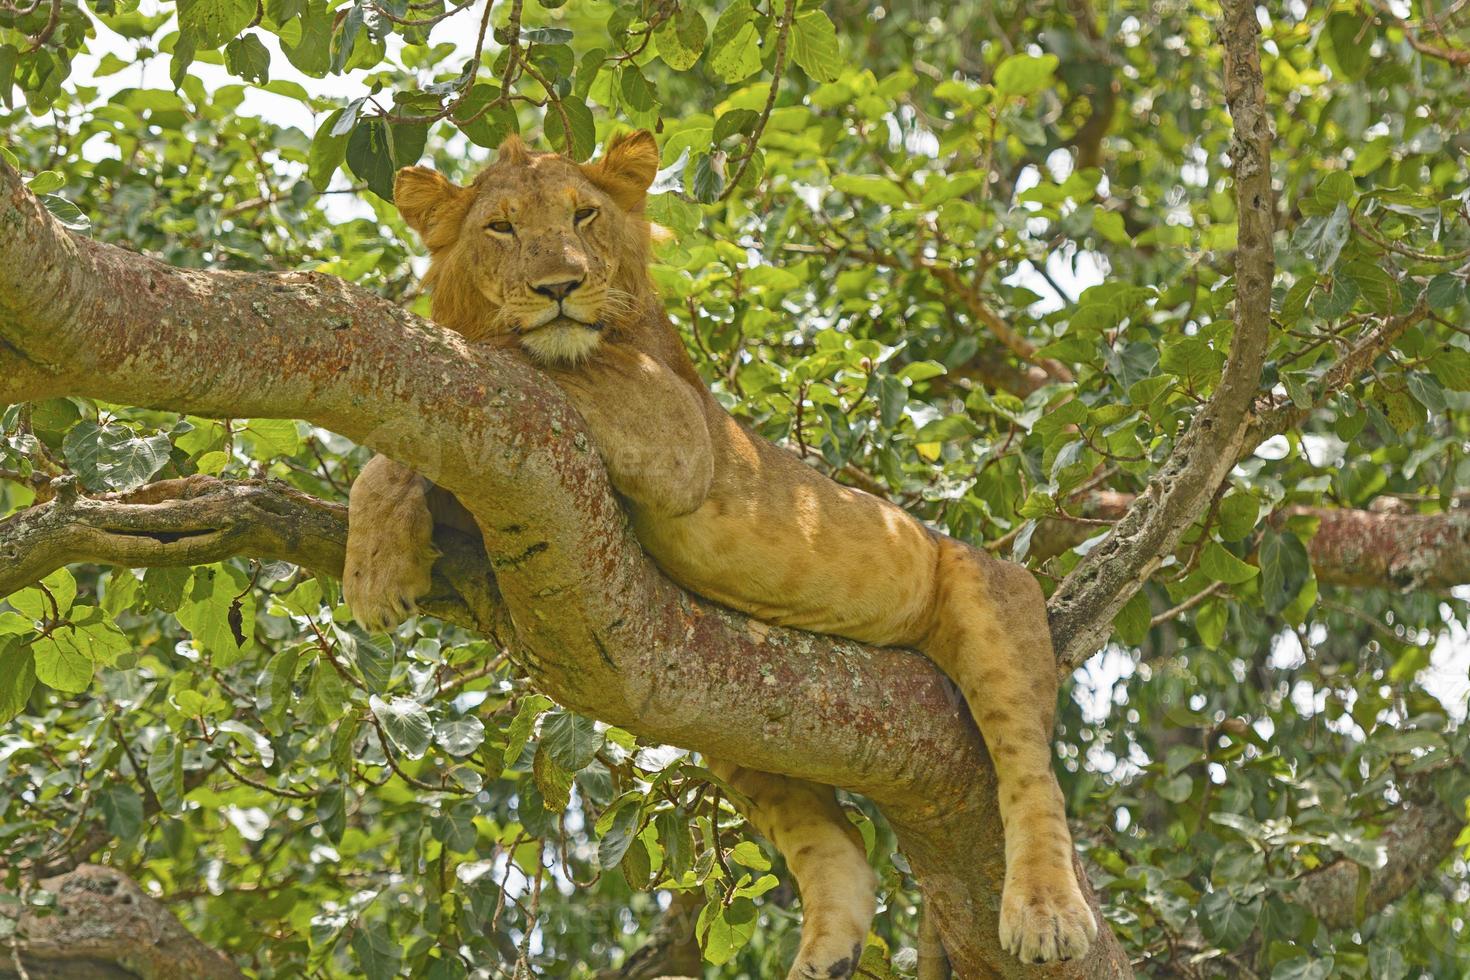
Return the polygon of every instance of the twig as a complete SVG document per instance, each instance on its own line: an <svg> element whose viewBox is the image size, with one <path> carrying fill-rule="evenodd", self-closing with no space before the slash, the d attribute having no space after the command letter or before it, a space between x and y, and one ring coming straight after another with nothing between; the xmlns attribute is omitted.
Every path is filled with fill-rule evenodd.
<svg viewBox="0 0 1470 980"><path fill-rule="evenodd" d="M1206 588L1171 608L1153 617L1150 622L1150 629L1168 621L1189 610L1223 589L1226 583L1216 581Z"/></svg>
<svg viewBox="0 0 1470 980"><path fill-rule="evenodd" d="M48 20L39 33L31 37L25 53L31 53L39 50L54 33L59 23L62 4L62 0L52 0Z"/></svg>
<svg viewBox="0 0 1470 980"><path fill-rule="evenodd" d="M719 199L724 200L734 192L744 175L756 151L760 139L772 113L785 69L789 34L794 20L795 0L787 0L778 25L776 43L776 56L773 66L773 76L762 111L747 141L745 150L736 165L735 169Z"/></svg>

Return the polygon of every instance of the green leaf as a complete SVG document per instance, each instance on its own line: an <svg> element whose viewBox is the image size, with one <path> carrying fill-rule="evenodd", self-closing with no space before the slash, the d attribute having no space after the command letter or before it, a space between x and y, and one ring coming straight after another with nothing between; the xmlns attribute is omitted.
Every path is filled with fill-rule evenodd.
<svg viewBox="0 0 1470 980"><path fill-rule="evenodd" d="M1403 954L1396 946L1385 943L1377 943L1370 947L1368 955L1369 966L1373 980L1401 980L1408 976L1409 970Z"/></svg>
<svg viewBox="0 0 1470 980"><path fill-rule="evenodd" d="M655 816L655 828L658 840L664 851L663 875L677 881L693 866L694 848L688 815L681 810L666 810Z"/></svg>
<svg viewBox="0 0 1470 980"><path fill-rule="evenodd" d="M256 0L178 0L178 17L181 30L191 32L201 46L216 49L243 31L253 21L257 8Z"/></svg>
<svg viewBox="0 0 1470 980"><path fill-rule="evenodd" d="M731 84L741 81L761 68L759 34L753 20L754 11L749 0L735 0L721 15L716 23L711 41L710 67L721 80Z"/></svg>
<svg viewBox="0 0 1470 980"><path fill-rule="evenodd" d="M172 446L167 435L162 433L144 438L137 437L130 428L119 423L102 426L84 419L68 432L63 444L63 452L69 465L87 488L95 490L131 490L145 483L168 463Z"/></svg>
<svg viewBox="0 0 1470 980"><path fill-rule="evenodd" d="M1232 542L1240 540L1247 536L1255 527L1259 512L1259 505L1255 497L1248 493L1235 492L1223 497L1217 510L1216 528L1222 540Z"/></svg>
<svg viewBox="0 0 1470 980"><path fill-rule="evenodd" d="M901 206L909 201L908 196L901 187L885 177L872 174L841 174L832 179L832 185L835 190L895 207Z"/></svg>
<svg viewBox="0 0 1470 980"><path fill-rule="evenodd" d="M561 767L572 773L578 772L590 764L603 743L603 737L591 719L569 711L556 711L547 715L542 721L541 730L542 745Z"/></svg>
<svg viewBox="0 0 1470 980"><path fill-rule="evenodd" d="M6 724L25 710L36 681L34 654L30 645L17 636L0 635L0 724Z"/></svg>
<svg viewBox="0 0 1470 980"><path fill-rule="evenodd" d="M1335 74L1346 80L1355 81L1364 78L1372 62L1371 47L1376 34L1371 17L1366 18L1356 10L1350 11L1336 11L1328 17L1327 26L1319 41L1319 46L1325 59Z"/></svg>
<svg viewBox="0 0 1470 980"><path fill-rule="evenodd" d="M155 743L146 763L147 781L157 797L160 805L165 813L176 814L182 812L184 791L183 778L183 747L171 732L163 732Z"/></svg>
<svg viewBox="0 0 1470 980"><path fill-rule="evenodd" d="M1397 296L1397 285L1380 264L1362 260L1345 263L1339 274L1344 275L1353 281L1362 297L1374 311L1382 313L1390 312L1396 304Z"/></svg>
<svg viewBox="0 0 1470 980"><path fill-rule="evenodd" d="M1211 541L1206 546L1201 556L1200 563L1201 571L1215 581L1233 585L1242 583L1254 577L1259 573L1259 569L1232 554L1217 542Z"/></svg>
<svg viewBox="0 0 1470 980"><path fill-rule="evenodd" d="M733 135L747 135L753 132L759 120L759 113L752 109L737 108L728 110L717 119L713 128L712 142L717 145Z"/></svg>
<svg viewBox="0 0 1470 980"><path fill-rule="evenodd" d="M1441 312L1447 312L1464 300L1466 292L1464 279L1454 273L1442 273L1433 277L1429 282L1425 292L1425 299L1431 309Z"/></svg>
<svg viewBox="0 0 1470 980"><path fill-rule="evenodd" d="M451 755L461 757L470 755L483 743L485 736L484 724L475 716L467 716L463 718L442 721L435 725L435 740Z"/></svg>
<svg viewBox="0 0 1470 980"><path fill-rule="evenodd" d="M1202 604L1195 616L1195 627L1202 643L1211 650L1218 649L1223 638L1228 619L1228 605L1220 599L1212 598Z"/></svg>
<svg viewBox="0 0 1470 980"><path fill-rule="evenodd" d="M1323 206L1324 210L1333 210L1338 203L1350 204L1356 193L1356 185L1351 175L1345 171L1337 170L1326 174L1318 184L1313 195L1317 203Z"/></svg>
<svg viewBox="0 0 1470 980"><path fill-rule="evenodd" d="M1038 56L1020 53L1006 57L997 67L994 78L995 88L1003 95L1022 97L1031 95L1048 88L1059 62L1058 56L1049 54Z"/></svg>
<svg viewBox="0 0 1470 980"><path fill-rule="evenodd" d="M531 694L521 698L516 715L507 729L507 745L504 752L504 764L508 767L513 765L518 761L539 716L554 703L551 699L539 694Z"/></svg>
<svg viewBox="0 0 1470 980"><path fill-rule="evenodd" d="M433 729L427 709L417 701L406 697L394 697L388 700L372 695L369 699L369 707L382 726L390 741L407 757L414 760L421 759L430 745Z"/></svg>
<svg viewBox="0 0 1470 980"><path fill-rule="evenodd" d="M1198 336L1186 336L1173 339L1163 344L1159 364L1160 368L1183 379L1193 391L1198 391L1212 386L1218 378L1225 359L1223 353L1212 348L1206 339Z"/></svg>
<svg viewBox="0 0 1470 980"><path fill-rule="evenodd" d="M33 647L35 677L53 689L66 693L79 693L87 689L91 682L96 665L85 646L76 642L74 628L62 627L49 636L38 638Z"/></svg>
<svg viewBox="0 0 1470 980"><path fill-rule="evenodd" d="M549 812L559 813L566 809L570 802L570 790L574 780L574 774L558 763L547 750L544 742L539 744L533 758L533 777L541 793L544 809Z"/></svg>
<svg viewBox="0 0 1470 980"><path fill-rule="evenodd" d="M1207 939L1225 949L1238 949L1249 937L1254 930L1260 914L1262 900L1258 897L1247 901L1240 901L1226 889L1219 889L1205 894L1200 901L1197 922Z"/></svg>
<svg viewBox="0 0 1470 980"><path fill-rule="evenodd" d="M182 603L186 587L191 583L192 571L186 567L159 567L148 569L145 573L141 589L142 597L155 608L168 613L176 612Z"/></svg>
<svg viewBox="0 0 1470 980"><path fill-rule="evenodd" d="M349 137L345 154L346 161L353 174L368 185L369 189L383 199L391 202L393 198L393 179L399 169L417 163L426 146L428 127L422 124L389 124L380 118L371 118L357 122Z"/></svg>
<svg viewBox="0 0 1470 980"><path fill-rule="evenodd" d="M225 735L254 754L262 768L269 768L274 764L275 758L274 748L268 738L253 729L240 720L228 719L216 724L216 732Z"/></svg>
<svg viewBox="0 0 1470 980"><path fill-rule="evenodd" d="M52 194L42 194L37 197L50 213L67 229L79 233L85 233L91 230L91 219L69 200Z"/></svg>
<svg viewBox="0 0 1470 980"><path fill-rule="evenodd" d="M641 822L641 807L633 800L619 805L608 828L604 831L598 845L598 862L603 869L611 869L620 863L638 832Z"/></svg>
<svg viewBox="0 0 1470 980"><path fill-rule="evenodd" d="M253 634L256 611L256 600L243 573L227 565L212 565L195 569L190 587L175 613L180 624L189 631L197 647L209 656L216 667L230 666L241 658L243 648Z"/></svg>
<svg viewBox="0 0 1470 980"><path fill-rule="evenodd" d="M627 106L636 112L645 112L653 110L656 105L654 89L636 65L630 63L622 67L619 74L622 97Z"/></svg>
<svg viewBox="0 0 1470 980"><path fill-rule="evenodd" d="M282 457L294 456L301 451L302 444L297 421L286 419L252 419L244 426L243 433L251 440L257 458Z"/></svg>
<svg viewBox="0 0 1470 980"><path fill-rule="evenodd" d="M703 51L708 29L704 17L698 10L682 4L677 13L665 21L655 34L654 42L657 52L669 67L677 71L684 71L693 67Z"/></svg>
<svg viewBox="0 0 1470 980"><path fill-rule="evenodd" d="M375 922L368 924L359 924L350 941L350 946L367 980L393 980L402 974L402 951L384 923Z"/></svg>
<svg viewBox="0 0 1470 980"><path fill-rule="evenodd" d="M269 79L270 53L256 34L250 33L230 41L225 47L225 58L227 70L232 74L258 85L266 85Z"/></svg>
<svg viewBox="0 0 1470 980"><path fill-rule="evenodd" d="M1180 773L1172 777L1160 780L1155 783L1155 789L1159 796L1168 802L1181 804L1188 800L1193 792L1194 780L1188 773Z"/></svg>
<svg viewBox="0 0 1470 980"><path fill-rule="evenodd" d="M586 103L572 96L560 100L560 104L571 127L570 139L564 131L562 112L558 112L555 106L548 106L545 115L544 126L547 139L551 145L571 155L575 160L584 161L590 157L596 145L596 135L594 118Z"/></svg>
<svg viewBox="0 0 1470 980"><path fill-rule="evenodd" d="M315 803L315 815L326 839L335 845L340 842L345 831L346 821L346 801L344 789L340 784L332 784L318 793Z"/></svg>
<svg viewBox="0 0 1470 980"><path fill-rule="evenodd" d="M334 135L334 130L345 110L337 109L330 114L317 129L308 152L308 178L317 191L326 191L333 177L344 161L348 142L348 135Z"/></svg>
<svg viewBox="0 0 1470 980"><path fill-rule="evenodd" d="M1429 369L1436 379L1446 388L1458 391L1470 391L1470 352L1455 347L1447 347L1432 354L1429 361Z"/></svg>
<svg viewBox="0 0 1470 980"><path fill-rule="evenodd" d="M37 585L10 595L5 601L30 621L48 621L65 617L70 610L77 594L76 582L71 573L64 566L49 574Z"/></svg>
<svg viewBox="0 0 1470 980"><path fill-rule="evenodd" d="M1137 646L1147 637L1151 622L1151 609L1146 595L1141 590L1134 593L1115 616L1114 628L1120 642L1128 646Z"/></svg>
<svg viewBox="0 0 1470 980"><path fill-rule="evenodd" d="M449 808L447 813L435 818L432 825L432 832L435 838L443 842L448 849L457 853L468 853L474 850L478 835L478 831L473 820L479 814L475 804L469 801L462 801Z"/></svg>
<svg viewBox="0 0 1470 980"><path fill-rule="evenodd" d="M1330 214L1310 216L1304 219L1292 238L1292 245L1312 260L1319 271L1327 272L1335 265L1351 233L1350 212L1347 204L1339 203Z"/></svg>
<svg viewBox="0 0 1470 980"><path fill-rule="evenodd" d="M453 119L465 135L478 146L489 148L497 147L510 135L519 132L518 121L514 111L509 105L487 108L500 98L501 90L497 85L475 84L453 115Z"/></svg>
<svg viewBox="0 0 1470 980"><path fill-rule="evenodd" d="M835 82L839 76L842 68L836 29L826 13L820 10L810 10L799 14L795 17L790 37L792 57L808 76L819 82Z"/></svg>
<svg viewBox="0 0 1470 980"><path fill-rule="evenodd" d="M137 603L142 584L130 568L115 568L107 575L100 605L107 616L115 619L130 609Z"/></svg>
<svg viewBox="0 0 1470 980"><path fill-rule="evenodd" d="M725 185L725 175L722 166L716 167L713 154L703 153L695 158L691 176L691 193L696 200L705 203L714 203L719 197Z"/></svg>
<svg viewBox="0 0 1470 980"><path fill-rule="evenodd" d="M50 193L60 189L66 185L66 179L64 175L54 170L47 170L39 173L26 181L27 188L34 194L40 195Z"/></svg>
<svg viewBox="0 0 1470 980"><path fill-rule="evenodd" d="M1121 213L1098 208L1093 210L1092 219L1093 227L1108 241L1114 244L1125 245L1130 245L1132 240L1127 230L1125 220Z"/></svg>
<svg viewBox="0 0 1470 980"><path fill-rule="evenodd" d="M1306 548L1295 534L1289 531L1281 532L1268 528L1264 533L1259 554L1263 600L1267 612L1273 614L1281 612L1295 598L1310 575L1310 563Z"/></svg>
<svg viewBox="0 0 1470 980"><path fill-rule="evenodd" d="M98 805L103 814L108 831L121 840L128 841L135 837L142 828L144 817L143 799L131 786L120 784L103 787L98 797Z"/></svg>
<svg viewBox="0 0 1470 980"><path fill-rule="evenodd" d="M1304 955L1288 959L1278 963L1271 973L1271 980L1327 980L1332 977L1335 960L1332 956L1321 957Z"/></svg>
<svg viewBox="0 0 1470 980"><path fill-rule="evenodd" d="M281 31L282 51L293 66L308 76L320 78L328 74L332 64L331 41L335 14L329 8L327 0L309 0L298 21L294 21Z"/></svg>

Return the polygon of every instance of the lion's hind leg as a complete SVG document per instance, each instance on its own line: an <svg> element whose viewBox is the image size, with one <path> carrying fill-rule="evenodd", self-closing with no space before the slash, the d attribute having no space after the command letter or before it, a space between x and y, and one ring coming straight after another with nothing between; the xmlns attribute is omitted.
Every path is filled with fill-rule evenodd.
<svg viewBox="0 0 1470 980"><path fill-rule="evenodd" d="M802 902L803 920L801 944L787 980L838 980L852 976L857 967L876 906L876 878L868 862L859 833L842 812L832 788L786 776L745 769L715 760L707 760L710 768L751 801L751 808L741 808L751 823L783 855L797 883Z"/></svg>
<svg viewBox="0 0 1470 980"><path fill-rule="evenodd" d="M934 623L922 648L959 686L980 729L996 771L1000 813L1004 829L1006 866L998 934L1002 945L1025 963L1065 960L1084 955L1097 933L1096 921L1081 892L1074 869L1073 846L1066 820L1063 796L1054 774L1051 743L1058 684L1043 594L1035 580L1024 567L990 558L959 542L946 539L940 565Z"/></svg>

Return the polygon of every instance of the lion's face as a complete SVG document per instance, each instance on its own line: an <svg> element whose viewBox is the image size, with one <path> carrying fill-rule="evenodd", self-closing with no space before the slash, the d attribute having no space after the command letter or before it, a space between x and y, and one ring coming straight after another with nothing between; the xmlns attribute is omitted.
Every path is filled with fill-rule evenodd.
<svg viewBox="0 0 1470 980"><path fill-rule="evenodd" d="M394 185L397 204L406 221L420 233L434 256L427 282L433 285L435 319L473 339L510 334L538 361L573 364L591 355L607 331L638 315L647 299L646 270L649 227L641 217L643 198L657 168L658 154L651 134L639 133L613 144L599 162L581 166L558 154L532 154L516 139L502 146L497 160L468 187L456 186L434 171L416 167L400 172Z"/></svg>

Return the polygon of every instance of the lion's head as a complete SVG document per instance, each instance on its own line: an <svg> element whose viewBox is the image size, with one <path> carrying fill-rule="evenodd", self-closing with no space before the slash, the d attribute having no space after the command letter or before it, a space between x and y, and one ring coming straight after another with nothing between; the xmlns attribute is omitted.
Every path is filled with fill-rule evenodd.
<svg viewBox="0 0 1470 980"><path fill-rule="evenodd" d="M464 188L427 167L409 167L397 173L394 200L406 223L420 235L433 256L425 284L433 289L432 310L435 320L473 340L512 333L536 359L572 364L591 354L606 333L643 315L653 296L647 273L650 227L642 215L645 196L658 168L659 154L653 135L642 131L613 141L599 161L580 165L557 153L532 153L514 136L501 145L496 161Z"/></svg>

